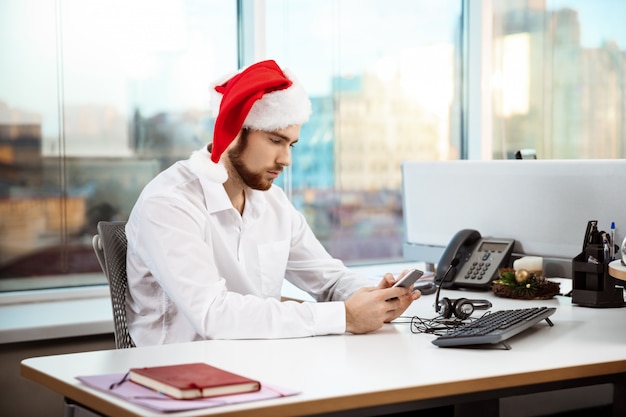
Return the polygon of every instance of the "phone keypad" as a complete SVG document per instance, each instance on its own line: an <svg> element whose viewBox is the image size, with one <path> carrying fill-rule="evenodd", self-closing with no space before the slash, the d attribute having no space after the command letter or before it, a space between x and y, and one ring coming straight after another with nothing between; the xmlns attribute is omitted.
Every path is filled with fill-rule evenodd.
<svg viewBox="0 0 626 417"><path fill-rule="evenodd" d="M491 265L491 262L474 261L469 267L469 268L465 275L465 279L477 280L481 280L485 278L485 275ZM488 259L489 253L486 253L483 257L484 260Z"/></svg>

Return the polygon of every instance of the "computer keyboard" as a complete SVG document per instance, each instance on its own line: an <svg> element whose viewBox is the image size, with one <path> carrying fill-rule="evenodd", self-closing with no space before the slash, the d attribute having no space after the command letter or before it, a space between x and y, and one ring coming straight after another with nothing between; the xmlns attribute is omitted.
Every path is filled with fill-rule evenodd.
<svg viewBox="0 0 626 417"><path fill-rule="evenodd" d="M534 307L530 308L505 310L496 311L485 315L473 321L449 331L448 333L440 336L431 343L441 347L458 347L462 346L486 344L503 344L506 349L511 349L510 345L506 341L507 339L526 330L542 320L546 320L551 327L553 324L549 318L556 310L556 308L540 307Z"/></svg>

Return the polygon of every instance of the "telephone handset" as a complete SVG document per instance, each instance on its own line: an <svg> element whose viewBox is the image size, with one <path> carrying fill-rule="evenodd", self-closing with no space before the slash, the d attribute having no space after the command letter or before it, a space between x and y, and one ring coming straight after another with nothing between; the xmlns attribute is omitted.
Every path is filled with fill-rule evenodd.
<svg viewBox="0 0 626 417"><path fill-rule="evenodd" d="M478 231L470 229L462 229L454 235L441 257L437 267L436 282L444 288L471 288L489 290L492 282L497 276L499 269L507 266L515 243L514 239L483 238ZM458 265L452 266L454 258L458 260ZM446 279L441 283L444 274Z"/></svg>

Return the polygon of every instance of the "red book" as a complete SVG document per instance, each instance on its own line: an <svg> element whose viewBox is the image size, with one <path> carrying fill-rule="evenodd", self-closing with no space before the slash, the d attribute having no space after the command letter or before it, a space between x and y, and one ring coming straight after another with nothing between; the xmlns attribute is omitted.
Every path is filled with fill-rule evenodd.
<svg viewBox="0 0 626 417"><path fill-rule="evenodd" d="M190 363L165 366L137 368L131 368L129 375L131 381L178 399L188 399L219 396L258 391L261 385L258 381L203 363Z"/></svg>

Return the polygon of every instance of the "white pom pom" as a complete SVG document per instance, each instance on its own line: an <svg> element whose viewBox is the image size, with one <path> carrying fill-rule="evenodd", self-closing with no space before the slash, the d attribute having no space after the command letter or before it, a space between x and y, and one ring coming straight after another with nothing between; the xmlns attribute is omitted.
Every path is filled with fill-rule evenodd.
<svg viewBox="0 0 626 417"><path fill-rule="evenodd" d="M200 177L206 178L216 182L223 183L228 179L228 175L226 169L222 163L220 162L216 164L211 159L211 155L207 152L206 147L198 151L193 152L190 158L190 165L192 170Z"/></svg>

